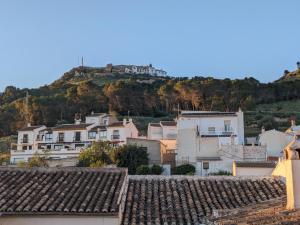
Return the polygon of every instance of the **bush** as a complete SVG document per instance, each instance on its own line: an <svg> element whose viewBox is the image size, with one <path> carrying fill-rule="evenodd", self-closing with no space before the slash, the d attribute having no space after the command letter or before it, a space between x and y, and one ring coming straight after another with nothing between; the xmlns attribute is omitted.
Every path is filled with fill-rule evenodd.
<svg viewBox="0 0 300 225"><path fill-rule="evenodd" d="M136 174L141 175L146 175L150 174L150 169L148 165L142 165L138 167L136 171Z"/></svg>
<svg viewBox="0 0 300 225"><path fill-rule="evenodd" d="M141 175L161 175L162 171L163 173L163 168L161 166L157 165L150 166L146 165L142 165L137 168L136 174Z"/></svg>
<svg viewBox="0 0 300 225"><path fill-rule="evenodd" d="M219 172L213 173L208 174L211 175L219 175L222 176L220 175L225 176L232 176L232 173L227 171L221 170L217 171Z"/></svg>
<svg viewBox="0 0 300 225"><path fill-rule="evenodd" d="M163 173L163 168L161 166L157 165L153 165L151 168L151 174L156 175L161 175L162 171Z"/></svg>
<svg viewBox="0 0 300 225"><path fill-rule="evenodd" d="M185 164L172 168L172 174L175 175L194 175L196 170L194 166L190 164Z"/></svg>

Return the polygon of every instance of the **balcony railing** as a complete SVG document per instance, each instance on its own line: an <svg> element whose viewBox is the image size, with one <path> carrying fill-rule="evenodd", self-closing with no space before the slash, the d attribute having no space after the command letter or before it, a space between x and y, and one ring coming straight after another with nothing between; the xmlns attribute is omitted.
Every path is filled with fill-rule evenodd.
<svg viewBox="0 0 300 225"><path fill-rule="evenodd" d="M230 136L234 134L234 132L233 128L229 128L231 129L223 129L214 131L210 131L204 130L206 131L200 131L200 135L203 136L221 136L223 135Z"/></svg>
<svg viewBox="0 0 300 225"><path fill-rule="evenodd" d="M114 140L119 140L120 139L120 135L111 135L111 139Z"/></svg>
<svg viewBox="0 0 300 225"><path fill-rule="evenodd" d="M28 142L28 138L23 138L22 140L21 138L21 143L23 143L27 144Z"/></svg>

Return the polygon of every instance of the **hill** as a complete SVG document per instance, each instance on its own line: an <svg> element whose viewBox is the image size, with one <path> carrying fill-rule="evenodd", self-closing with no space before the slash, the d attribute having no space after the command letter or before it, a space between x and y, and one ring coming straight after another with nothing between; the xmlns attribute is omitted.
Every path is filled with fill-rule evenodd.
<svg viewBox="0 0 300 225"><path fill-rule="evenodd" d="M148 121L152 118L168 117L172 118L176 116L178 109L191 110L211 110L234 111L241 107L246 113L246 131L251 135L258 133L262 125L267 128L278 127L284 130L291 115L300 118L296 112L290 113L290 108L297 104L300 97L300 79L291 81L287 79L283 82L261 83L257 80L250 77L242 79L217 79L210 77L197 76L192 78L142 75L130 74L113 67L110 71L102 67L98 68L88 67L76 67L65 73L57 80L51 84L34 89L21 89L11 86L7 87L4 92L0 94L0 137L15 134L18 129L25 126L27 120L34 124L43 124L52 126L58 123L72 122L75 113L79 113L83 116L93 111L110 112L122 117L129 115L134 117L142 130L146 129L142 121ZM279 110L275 107L282 102L287 102L282 107L281 112L287 123L278 125L273 114L263 112L263 107L270 109L274 113ZM272 107L267 106L272 103Z"/></svg>

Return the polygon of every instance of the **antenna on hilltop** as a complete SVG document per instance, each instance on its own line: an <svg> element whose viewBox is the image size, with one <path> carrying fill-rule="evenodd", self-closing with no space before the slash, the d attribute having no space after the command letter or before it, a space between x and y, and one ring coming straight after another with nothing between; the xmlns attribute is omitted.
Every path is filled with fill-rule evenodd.
<svg viewBox="0 0 300 225"><path fill-rule="evenodd" d="M81 66L83 69L83 57L81 57Z"/></svg>

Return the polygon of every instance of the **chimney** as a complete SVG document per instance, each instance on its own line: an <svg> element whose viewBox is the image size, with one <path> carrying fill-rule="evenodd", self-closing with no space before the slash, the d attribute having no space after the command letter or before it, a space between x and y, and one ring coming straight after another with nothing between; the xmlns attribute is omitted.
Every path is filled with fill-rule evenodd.
<svg viewBox="0 0 300 225"><path fill-rule="evenodd" d="M75 124L81 124L81 115L77 113L75 115L75 120L74 118Z"/></svg>
<svg viewBox="0 0 300 225"><path fill-rule="evenodd" d="M29 123L28 122L27 127L31 127L31 123Z"/></svg>
<svg viewBox="0 0 300 225"><path fill-rule="evenodd" d="M300 209L300 173L299 175L300 167L300 163L299 154L297 150L298 149L300 148L300 141L295 138L284 150L287 159L284 162L285 169L286 173L286 185L287 199L287 203L286 208L289 209Z"/></svg>
<svg viewBox="0 0 300 225"><path fill-rule="evenodd" d="M127 121L125 117L123 120L123 125L125 126Z"/></svg>
<svg viewBox="0 0 300 225"><path fill-rule="evenodd" d="M129 121L131 124L133 122L132 118L130 118Z"/></svg>
<svg viewBox="0 0 300 225"><path fill-rule="evenodd" d="M264 125L261 129L261 133L264 133L265 131Z"/></svg>

